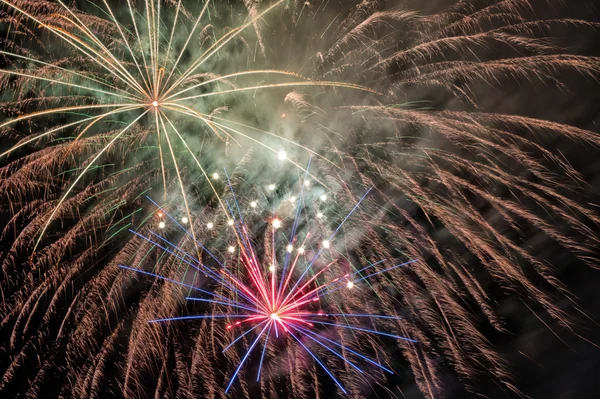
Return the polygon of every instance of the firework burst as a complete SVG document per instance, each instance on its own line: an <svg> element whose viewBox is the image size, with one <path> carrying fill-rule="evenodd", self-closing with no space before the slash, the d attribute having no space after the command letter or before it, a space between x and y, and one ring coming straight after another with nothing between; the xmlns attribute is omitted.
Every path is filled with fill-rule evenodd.
<svg viewBox="0 0 600 399"><path fill-rule="evenodd" d="M319 284L320 279L327 273L335 261L320 267L319 272L312 272L323 252L330 250L334 239L348 218L354 213L371 189L364 195L328 238L322 240L311 260L304 260L305 247L311 238L309 233L297 249L291 244L297 241L296 232L304 198L304 190L307 181L305 175L296 208L292 229L282 262L278 262L277 250L274 244L276 233L281 227L280 219L273 218L271 223L272 251L268 268L258 258L241 213L236 214L234 210L241 211L233 193L234 207L229 209L232 223L227 225L235 228L239 242L239 264L243 269L231 270L211 253L202 243L196 242L220 267L215 269L202 263L191 254L173 244L164 237L152 231L148 237L132 231L137 236L156 247L165 251L209 278L228 292L227 296L195 287L173 279L123 265L122 268L158 278L190 289L204 297L188 297L187 300L222 305L229 308L228 312L154 319L148 323L160 323L185 320L223 319L229 322L225 329L247 329L224 348L224 353L252 331L258 332L242 358L225 390L229 391L242 367L262 339L263 345L255 381L259 380L268 343L282 334L288 334L322 367L344 394L348 393L332 372L309 347L312 343L324 348L328 353L341 359L359 373L365 373L351 358L360 359L393 375L389 368L349 347L320 333L316 326L350 330L356 332L378 335L414 343L418 341L409 338L352 324L348 320L367 319L372 322L379 319L402 320L396 316L358 313L328 313L322 310L321 299L342 289L353 290L359 282L368 280L378 275L412 264L414 260L377 270L386 260L375 262L358 270L329 280ZM164 209L150 199L159 208L160 212L191 238L189 231ZM230 246L227 251L236 252L235 247ZM347 322L337 322L338 317ZM164 222L158 227L165 228ZM186 217L184 225L189 222Z"/></svg>
<svg viewBox="0 0 600 399"><path fill-rule="evenodd" d="M306 287L307 291L356 271L349 265L369 265L387 258L390 267L407 259L420 259L409 267L378 274L369 290L358 289L369 280L348 280L342 289L302 308L301 312L335 314L354 313L399 317L403 319L363 318L350 323L336 315L316 321L353 324L418 340L418 344L334 328L297 324L289 330L319 358L350 395L392 397L415 384L425 397L465 396L487 380L495 393L521 393L496 338L520 334L501 310L514 306L553 328L553 333L579 333L572 315L585 314L560 278L561 264L598 267L598 201L582 153L597 151L600 141L593 125L567 126L577 119L557 111L583 108L581 91L595 83L600 73L600 59L575 48L565 29L579 37L597 35L598 23L570 14L561 0L448 0L449 6L423 10L390 0L347 1L138 1L64 2L36 0L2 0L1 14L0 131L1 260L0 297L0 395L83 397L219 397L248 349L247 334L223 354L219 353L242 331L211 319L148 326L148 319L232 313L226 305L192 300L159 279L138 279L118 265L128 265L202 290L208 283L215 293L245 306L252 303L182 261L127 231L152 239L167 238L173 224L164 214L148 213L144 196L155 198L190 233L174 245L160 244L197 267L216 261L194 243L214 240L215 258L226 261L233 278L256 289L248 268L257 263L266 282L298 281L303 262L293 267L287 257L311 258L324 248L315 265L334 249L336 262ZM308 398L328 392L330 381L290 333L264 343L267 328L245 366L259 364L257 347L266 346L258 396ZM283 231L302 195L290 188L310 153L313 158L309 186L314 192L310 222L325 230L319 243L284 240L273 245L271 230L261 235L265 217L253 219L269 197L286 198L269 225ZM405 378L387 379L387 372L375 364L366 387L361 374L343 359L359 362L346 347L397 373L407 369ZM347 235L327 241L365 186L374 188L346 224ZM226 164L247 222L242 225L235 203L222 191ZM235 395L254 397L246 378L241 367ZM303 238L311 230L301 220L294 236ZM240 258L251 239L256 257ZM310 337L343 355L342 360ZM284 252L272 263L273 248ZM296 290L313 276L308 272Z"/></svg>
<svg viewBox="0 0 600 399"><path fill-rule="evenodd" d="M59 0L54 12L40 16L33 10L40 6L35 2L13 2L2 0L2 2L21 16L32 21L63 42L79 57L83 57L98 70L87 74L16 53L2 51L0 54L41 67L31 71L19 69L1 71L7 77L17 77L22 79L75 89L81 93L92 93L98 101L93 104L82 104L43 109L22 115L0 124L0 129L19 123L46 116L76 112L101 111L96 115L91 115L74 122L33 135L0 154L2 158L27 145L48 138L65 129L81 129L81 133L71 142L72 147L97 123L123 113L134 113L130 122L107 141L85 165L62 196L49 216L33 249L34 253L47 229L75 187L106 152L148 113L155 125L165 192L167 188L163 149L172 159L184 198L186 197L172 141L178 138L207 178L203 168L172 120L185 116L201 122L206 129L220 138L236 135L251 139L247 134L225 125L209 114L200 112L195 103L209 97L275 88L310 86L323 87L331 86L373 91L354 84L339 82L312 82L308 80L263 84L206 91L206 88L240 77L259 75L301 78L298 74L282 70L247 70L222 76L200 71L201 67L225 46L284 0L276 2L263 11L251 17L247 22L225 34L211 45L197 58L189 62L186 69L182 69L181 60L193 36L205 18L210 0L204 3L179 54L175 55L172 45L182 4L178 1L171 30L167 29L168 41L164 44L161 29L161 1L145 0L143 12L135 11L131 1L126 1L133 32L118 21L109 3L103 0L114 31L101 36L93 31L90 26L99 22L87 15L79 15ZM136 14L141 14L143 21L145 16L146 41L140 35ZM272 151L276 150L260 141L251 140ZM112 48L108 42L114 39L120 48Z"/></svg>

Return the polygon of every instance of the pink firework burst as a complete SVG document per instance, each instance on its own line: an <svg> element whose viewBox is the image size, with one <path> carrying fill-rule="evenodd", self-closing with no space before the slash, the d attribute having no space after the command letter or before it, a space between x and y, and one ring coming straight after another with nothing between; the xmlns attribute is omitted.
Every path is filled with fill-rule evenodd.
<svg viewBox="0 0 600 399"><path fill-rule="evenodd" d="M226 319L226 330L248 328L223 349L223 353L244 337L254 333L252 342L239 363L225 390L229 392L242 367L262 340L262 348L257 376L258 382L269 342L284 334L292 337L322 368L344 393L348 393L333 373L309 346L318 345L332 355L338 357L360 373L365 373L355 362L360 359L389 373L394 374L391 369L348 346L322 333L322 329L331 328L350 330L357 333L372 334L417 343L413 339L351 323L347 320L376 319L400 320L400 317L382 314L344 313L330 313L322 310L321 299L341 289L355 289L360 283L382 273L417 262L412 260L381 269L385 259L368 265L354 272L344 274L334 278L325 278L335 260L314 271L317 260L335 244L334 239L344 224L359 207L371 190L365 193L330 236L320 242L309 261L304 259L305 247L312 237L307 233L298 249L293 247L299 227L298 221L304 202L306 184L302 184L301 196L296 202L296 212L285 254L278 259L275 242L276 231L281 229L281 221L274 216L271 221L272 236L271 255L272 263L268 266L262 263L257 255L229 178L225 170L228 184L233 196L232 204L226 201L224 208L228 214L230 226L234 228L238 244L239 269L233 270L228 267L186 229L187 218L181 223L157 203L148 198L158 209L161 214L166 216L211 257L216 261L219 267L212 267L203 263L196 257L170 242L162 235L152 231L147 237L131 229L132 233L171 255L200 272L233 295L229 297L220 294L214 290L208 290L163 276L124 265L119 267L157 278L191 289L202 296L187 296L187 300L223 305L231 312L174 317L149 320L149 323L163 323L183 320L206 319ZM236 247L229 247L230 254L236 252ZM160 222L159 227L164 228L166 223ZM335 318L342 318L344 322L337 322Z"/></svg>

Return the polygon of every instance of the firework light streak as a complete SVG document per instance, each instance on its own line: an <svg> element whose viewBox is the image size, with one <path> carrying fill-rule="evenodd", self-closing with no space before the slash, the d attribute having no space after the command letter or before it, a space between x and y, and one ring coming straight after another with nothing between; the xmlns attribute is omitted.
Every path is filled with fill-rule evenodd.
<svg viewBox="0 0 600 399"><path fill-rule="evenodd" d="M240 340L253 332L258 331L234 372L225 390L228 393L241 369L262 339L263 345L258 366L257 381L260 377L267 345L280 337L280 331L292 337L331 378L343 393L348 393L333 373L311 349L306 341L312 342L342 360L359 373L365 372L352 360L333 347L338 348L387 372L393 374L389 368L362 354L320 333L319 328L334 328L360 333L371 334L416 343L413 339L352 324L347 320L384 319L399 321L403 318L387 315L352 313L329 313L313 310L320 307L321 298L342 288L341 284L354 284L388 271L412 264L415 260L401 263L375 272L370 272L387 260L372 263L356 271L317 284L319 278L335 261L328 264L308 279L307 275L324 252L323 247L316 253L300 275L293 273L300 268L300 256L292 257L288 250L284 252L283 266L278 273L276 267L266 272L256 254L226 170L225 175L233 196L235 208L227 206L228 216L234 219L239 245L239 260L242 270L235 273L200 243L195 242L212 257L220 267L216 269L201 262L157 233L151 231L148 237L131 230L132 233L197 270L231 293L230 298L170 278L124 265L119 267L169 282L196 291L206 297L185 297L189 301L225 305L232 313L217 313L192 316L171 317L149 320L149 324L188 320L217 319L239 319L227 325L227 329L251 327L239 335L221 351L226 352ZM289 242L293 242L304 201L304 183L296 209ZM369 193L369 188L326 241L333 243L336 235ZM190 232L154 200L147 198L188 236L192 236ZM277 265L276 251L273 245L273 265ZM342 317L346 322L333 322L332 317ZM273 244L276 230L273 226ZM250 313L239 314L240 310Z"/></svg>
<svg viewBox="0 0 600 399"><path fill-rule="evenodd" d="M165 193L167 188L163 146L165 142L174 165L188 215L190 217L189 207L180 171L167 125L171 127L207 178L202 167L195 157L185 140L175 127L166 112L173 112L177 116L185 115L199 121L211 132L222 139L220 132L233 139L232 133L249 139L274 152L278 151L261 141L226 125L212 121L210 115L200 113L190 101L211 96L234 95L249 91L306 86L319 87L334 87L376 92L368 88L350 83L327 81L312 81L290 71L272 70L246 70L217 77L189 86L195 80L194 73L213 56L250 26L254 24L272 10L285 1L279 0L240 26L225 34L199 56L183 72L178 68L181 60L210 3L206 0L185 43L176 59L171 58L173 41L182 1L177 4L175 17L166 46L161 43L161 31L160 0L145 0L145 9L149 43L145 49L143 38L140 33L131 1L127 0L130 21L133 25L134 37L127 37L124 32L129 32L126 26L120 22L106 0L102 1L118 31L125 54L132 60L136 67L133 71L128 68L128 59L117 57L117 53L99 38L73 10L59 0L58 3L69 16L57 14L56 25L44 22L18 5L7 0L0 0L4 4L45 29L107 72L115 80L114 84L108 83L99 76L95 77L12 52L2 51L3 55L39 64L64 73L71 79L82 78L84 83L76 84L63 79L45 77L17 70L1 70L1 74L24 77L59 86L71 87L104 95L109 99L128 100L115 105L103 98L104 104L96 104L58 107L29 113L0 124L0 129L19 122L32 120L40 116L59 115L74 111L91 111L99 109L117 108L111 111L37 134L2 153L0 157L8 155L27 144L49 136L53 133L74 126L86 126L81 134L74 140L72 146L95 123L109 116L128 111L142 110L140 114L124 129L105 145L87 165L60 199L41 230L33 249L34 254L50 224L74 187L95 164L98 159L133 125L150 111L154 116ZM302 79L290 82L261 84L206 92L180 97L184 93L203 88L208 85L247 75L262 75L288 77ZM90 83L97 83L110 90L93 87ZM58 27L62 23L68 25L71 31Z"/></svg>
<svg viewBox="0 0 600 399"><path fill-rule="evenodd" d="M427 399L447 396L447 387L495 398L508 392L526 397L514 381L512 356L503 356L504 334L515 334L503 310L504 293L513 295L547 327L557 323L568 332L578 331L574 315L585 313L562 279L562 265L598 266L599 220L595 190L590 190L586 153L600 146L599 134L586 122L590 83L599 82L600 58L589 54L576 39L600 33L600 25L590 13L579 14L589 1L531 0L442 1L435 10L419 1L260 1L108 0L92 1L0 0L1 61L0 82L0 221L0 397L92 397L96 396L201 397L220 388L220 368L233 372L263 326L270 324L245 362L246 368L260 359L257 383L246 396L277 396L285 388L290 397L305 399L335 387L291 334L313 351L352 395L388 397L391 390L417 388ZM288 301L301 305L284 310L303 320L342 321L344 312L356 313L348 321L360 327L398 333L419 340L418 346L381 335L323 324L294 322L286 333L275 318L234 324L266 310L253 304L285 297L296 286ZM186 290L187 304L200 315L228 307L233 326L226 330L227 317L186 325L175 323L158 331L150 319L178 315L181 296L168 294L175 284ZM329 239L330 220L341 220L340 205L357 203L354 193L372 185L374 201L365 202L350 220L361 234ZM239 250L262 259L260 293L250 275L237 273ZM281 198L291 183L278 173L287 167L318 189ZM387 376L383 365L409 368L409 379ZM362 370L374 366L367 385L356 368L338 358L341 353ZM297 208L309 197L316 201L299 224ZM132 286L133 273L117 264L134 266L148 277ZM156 214L145 215L145 195L157 199ZM256 326L223 355L217 354L234 338ZM405 271L392 260L420 259ZM281 215L266 209L271 201L281 201ZM297 282L319 250L320 260ZM311 315L322 299L327 305L320 316ZM187 232L179 237L169 236L176 224ZM312 155L314 177L302 162ZM276 371L270 359L287 354ZM237 200L228 193L230 178L236 186ZM250 285L252 296L236 285L235 280ZM535 99L554 98L542 110ZM403 321L394 322L395 309L402 309ZM362 357L377 352L376 365ZM247 236L265 245L250 247ZM226 178L220 166L234 167ZM246 381L243 366L236 380ZM338 263L326 266L331 253ZM354 274L356 261L365 268ZM239 208L252 210L240 217Z"/></svg>

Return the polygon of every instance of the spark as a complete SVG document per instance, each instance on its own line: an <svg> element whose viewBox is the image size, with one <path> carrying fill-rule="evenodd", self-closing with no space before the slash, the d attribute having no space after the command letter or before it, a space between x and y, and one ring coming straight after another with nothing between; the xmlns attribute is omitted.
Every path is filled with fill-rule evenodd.
<svg viewBox="0 0 600 399"><path fill-rule="evenodd" d="M282 151L279 151L277 155L279 160L281 160L282 161L287 159L287 153L285 151L281 150Z"/></svg>
<svg viewBox="0 0 600 399"><path fill-rule="evenodd" d="M272 223L274 229L277 229L281 227L281 220L277 219L274 219Z"/></svg>
<svg viewBox="0 0 600 399"><path fill-rule="evenodd" d="M328 249L330 248L330 241L328 240L323 240L322 243L323 248Z"/></svg>
<svg viewBox="0 0 600 399"><path fill-rule="evenodd" d="M214 226L215 225L211 222L208 222L206 226L208 229L212 229Z"/></svg>
<svg viewBox="0 0 600 399"><path fill-rule="evenodd" d="M164 229L166 226L165 222L162 221L158 223L160 224L158 225L160 229Z"/></svg>
<svg viewBox="0 0 600 399"><path fill-rule="evenodd" d="M181 220L183 224L187 224L188 223L188 219L187 217L183 217Z"/></svg>
<svg viewBox="0 0 600 399"><path fill-rule="evenodd" d="M257 201L252 201L250 204L250 205L252 208L256 208L258 204Z"/></svg>
<svg viewBox="0 0 600 399"><path fill-rule="evenodd" d="M327 195L323 194L321 195L320 196L320 200L324 202L327 201L328 198Z"/></svg>

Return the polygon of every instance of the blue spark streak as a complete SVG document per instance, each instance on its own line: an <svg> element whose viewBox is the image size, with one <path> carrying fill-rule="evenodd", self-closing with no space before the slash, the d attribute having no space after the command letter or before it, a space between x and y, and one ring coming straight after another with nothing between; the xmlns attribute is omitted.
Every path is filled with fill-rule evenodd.
<svg viewBox="0 0 600 399"><path fill-rule="evenodd" d="M407 341L417 343L417 341L413 339L391 334L363 328L359 327L346 325L342 324L332 323L306 319L306 321L319 324L328 325L349 329L360 331L367 332L379 335L386 336Z"/></svg>
<svg viewBox="0 0 600 399"><path fill-rule="evenodd" d="M225 315L206 315L188 316L184 316L168 318L149 320L148 323L157 323L167 321L191 320L196 319L203 319L226 318L241 318L250 317L253 315L233 315L227 314Z"/></svg>
<svg viewBox="0 0 600 399"><path fill-rule="evenodd" d="M272 323L270 323L269 328L267 332L263 349L260 360L259 365L257 376L257 383L260 379L260 376L262 368L264 358L269 339L272 326Z"/></svg>
<svg viewBox="0 0 600 399"><path fill-rule="evenodd" d="M231 306L233 307L251 311L259 313L263 313L260 310L252 308L237 304L234 304L230 302L225 302L206 299L200 298L190 297L186 297L186 300L195 301L205 302L217 304L221 304Z"/></svg>
<svg viewBox="0 0 600 399"><path fill-rule="evenodd" d="M351 361L347 359L336 351L330 347L324 344L323 343L307 334L305 334L308 338L320 345L335 355L342 360L347 363L355 369L362 374L364 374L364 371L357 366ZM287 325L299 332L303 332L291 323Z"/></svg>
<svg viewBox="0 0 600 399"><path fill-rule="evenodd" d="M151 231L150 233L164 241L170 245L177 250L188 256L191 259L197 264L203 267L203 269L200 269L193 264L191 264L178 256L178 255L168 249L164 248L158 244L142 235L136 234L141 237L147 241L152 243L158 246L162 249L195 268L199 271L203 273L214 280L218 283L222 284L229 289L239 294L243 297L250 302L254 303L254 301L250 298L241 292L237 292L237 287L230 283L217 273L215 272L209 267L201 263L201 262L191 255L175 245L163 237ZM226 269L225 272L229 273Z"/></svg>
<svg viewBox="0 0 600 399"><path fill-rule="evenodd" d="M343 387L341 384L329 370L304 344L304 343L290 331L289 330L290 335L298 341L299 343L311 356L326 372L338 386L342 391L345 395L347 392Z"/></svg>
<svg viewBox="0 0 600 399"><path fill-rule="evenodd" d="M368 362L379 367L389 373L394 374L391 370L374 361L363 355L335 341L329 339L322 335L310 330L303 327L298 326L298 328L307 334L311 334L340 347L341 348L351 353L352 353Z"/></svg>
<svg viewBox="0 0 600 399"><path fill-rule="evenodd" d="M336 316L347 317L357 317L378 318L385 319L400 320L404 319L401 317L381 315L371 314L356 314L342 313L334 314L324 313L320 314L312 313L298 313L303 316L322 317Z"/></svg>
<svg viewBox="0 0 600 399"><path fill-rule="evenodd" d="M266 320L262 322L257 324L257 325L247 331L238 337L226 347L224 348L222 352L224 353L226 351L238 341L246 335L258 327L266 322L268 322L271 320ZM250 315L250 317L253 316L255 315Z"/></svg>
<svg viewBox="0 0 600 399"><path fill-rule="evenodd" d="M256 339L254 341L241 361L239 365L231 379L224 393L228 393L229 390L240 370L242 366L259 340L261 336L264 332L270 323L269 322L258 335Z"/></svg>
<svg viewBox="0 0 600 399"><path fill-rule="evenodd" d="M137 272L138 273L147 275L161 279L165 281L171 282L181 286L195 290L211 296L217 297L225 300L226 301L231 301L227 304L233 306L239 305L239 303L231 300L230 299L215 293L212 293L194 286L189 285L157 274L141 270L141 269L134 268L123 265L119 265L119 267L125 269ZM246 308L247 310L250 308Z"/></svg>

